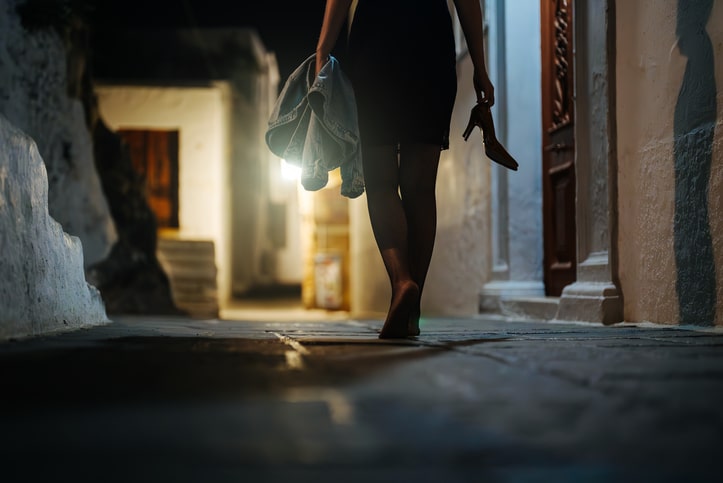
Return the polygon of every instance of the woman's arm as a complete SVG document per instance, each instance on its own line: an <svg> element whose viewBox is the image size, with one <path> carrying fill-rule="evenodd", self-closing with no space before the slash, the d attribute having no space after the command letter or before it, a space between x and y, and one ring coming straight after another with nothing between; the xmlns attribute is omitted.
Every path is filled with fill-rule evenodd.
<svg viewBox="0 0 723 483"><path fill-rule="evenodd" d="M327 0L325 10L321 31L316 49L316 73L318 73L326 62L330 53L336 42L348 13L352 0Z"/></svg>
<svg viewBox="0 0 723 483"><path fill-rule="evenodd" d="M454 0L455 8L457 11L460 22L467 44L471 59L474 66L474 86L478 98L478 102L483 101L487 102L491 107L494 103L494 87L489 79L485 63L484 40L482 14L479 0Z"/></svg>

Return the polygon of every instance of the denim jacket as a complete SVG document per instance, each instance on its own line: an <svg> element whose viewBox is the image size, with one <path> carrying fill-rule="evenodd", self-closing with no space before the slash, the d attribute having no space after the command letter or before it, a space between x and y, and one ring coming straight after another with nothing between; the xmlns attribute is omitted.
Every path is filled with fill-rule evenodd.
<svg viewBox="0 0 723 483"><path fill-rule="evenodd" d="M305 189L313 191L323 188L328 182L328 172L340 166L342 179L341 194L352 199L364 192L364 185L356 105L351 83L341 70L337 60L332 56L312 82L315 65L315 54L305 60L288 78L276 102L269 120L265 139L270 150L276 155L301 168L301 182Z"/></svg>

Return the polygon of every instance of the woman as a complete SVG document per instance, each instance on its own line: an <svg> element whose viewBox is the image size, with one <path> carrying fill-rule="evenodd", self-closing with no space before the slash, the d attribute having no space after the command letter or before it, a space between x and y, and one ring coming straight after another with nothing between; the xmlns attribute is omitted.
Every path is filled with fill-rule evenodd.
<svg viewBox="0 0 723 483"><path fill-rule="evenodd" d="M374 235L391 282L392 294L389 310L379 338L402 338L419 334L420 300L434 245L436 230L436 210L435 187L440 151L448 148L449 127L456 91L456 56L452 26L446 0L328 0L316 52L316 72L321 71L348 17L350 26L348 54L344 68L351 80L357 101L367 202ZM485 67L482 18L479 0L454 0L474 68L473 84L479 102L494 104L494 90Z"/></svg>

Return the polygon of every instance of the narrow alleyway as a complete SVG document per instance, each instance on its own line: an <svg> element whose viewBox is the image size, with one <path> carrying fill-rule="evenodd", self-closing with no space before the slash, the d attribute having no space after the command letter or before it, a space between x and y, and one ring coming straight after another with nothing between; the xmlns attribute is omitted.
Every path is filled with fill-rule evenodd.
<svg viewBox="0 0 723 483"><path fill-rule="evenodd" d="M3 383L0 450L5 481L210 481L263 482L288 481L342 482L647 481L718 481L723 427L723 332L697 331L681 328L627 326L609 327L512 321L491 318L427 320L418 340L393 342L376 340L377 320L270 322L203 321L178 318L122 318L107 326L60 335L0 344Z"/></svg>

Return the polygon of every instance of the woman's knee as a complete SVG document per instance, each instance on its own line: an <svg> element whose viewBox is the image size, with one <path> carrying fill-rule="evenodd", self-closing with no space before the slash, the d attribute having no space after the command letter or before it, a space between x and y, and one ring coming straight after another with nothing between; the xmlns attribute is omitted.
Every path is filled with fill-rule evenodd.
<svg viewBox="0 0 723 483"><path fill-rule="evenodd" d="M399 182L399 168L396 148L389 146L377 146L373 147L364 147L362 156L363 160L364 177L367 193L375 193L380 192L385 193L398 191Z"/></svg>
<svg viewBox="0 0 723 483"><path fill-rule="evenodd" d="M399 185L403 197L410 198L417 198L434 200L436 185L437 171L439 159L439 148L434 146L424 145L413 145L407 149L402 151L399 174Z"/></svg>
<svg viewBox="0 0 723 483"><path fill-rule="evenodd" d="M401 194L403 198L434 198L436 183L436 177L432 176L415 176L409 177L401 176L399 185Z"/></svg>

